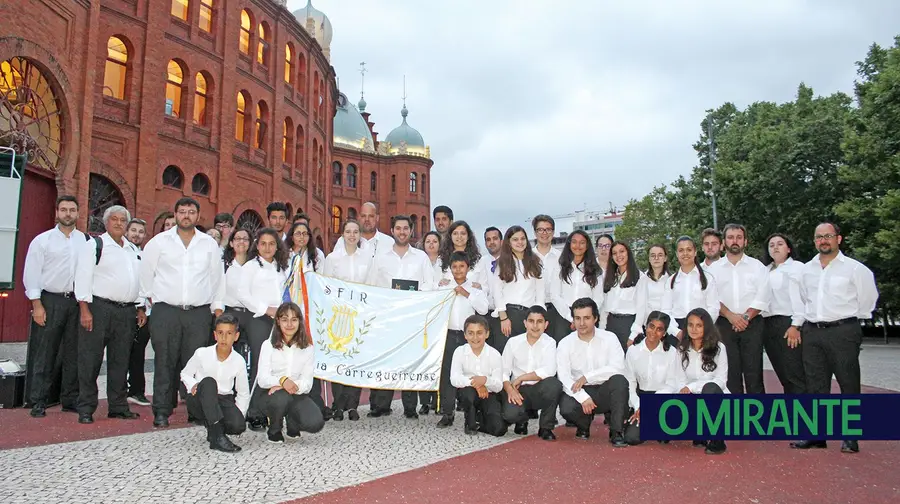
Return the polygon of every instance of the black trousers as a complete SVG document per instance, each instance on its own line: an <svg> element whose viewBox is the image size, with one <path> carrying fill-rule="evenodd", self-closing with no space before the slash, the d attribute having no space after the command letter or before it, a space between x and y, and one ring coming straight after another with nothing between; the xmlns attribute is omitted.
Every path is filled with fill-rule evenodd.
<svg viewBox="0 0 900 504"><path fill-rule="evenodd" d="M331 384L333 396L332 409L336 411L345 411L358 409L362 388L333 382Z"/></svg>
<svg viewBox="0 0 900 504"><path fill-rule="evenodd" d="M322 394L323 388L323 382L316 378L314 378L311 390L310 389L309 395L311 399L316 405L324 415L326 411L326 407L324 399Z"/></svg>
<svg viewBox="0 0 900 504"><path fill-rule="evenodd" d="M486 342L490 347L496 348L497 343L494 334L502 336L501 324L500 319L489 314L486 318L487 318L489 325L489 334ZM504 342L504 348L505 346L505 340Z"/></svg>
<svg viewBox="0 0 900 504"><path fill-rule="evenodd" d="M180 380L179 374L197 349L206 345L211 329L209 305L205 305L186 310L160 302L153 305L152 309L153 313L149 323L152 343L155 354L154 367L153 399L152 406L154 414L171 415L176 403ZM182 392L183 397L188 394Z"/></svg>
<svg viewBox="0 0 900 504"><path fill-rule="evenodd" d="M633 314L620 314L610 313L607 315L606 330L614 333L618 338L621 345L622 345L623 351L627 350L627 345L631 332L632 327L636 316Z"/></svg>
<svg viewBox="0 0 900 504"><path fill-rule="evenodd" d="M563 317L555 306L555 305L547 303L546 309L547 307L549 325L546 333L549 335L558 343L572 332L571 323Z"/></svg>
<svg viewBox="0 0 900 504"><path fill-rule="evenodd" d="M575 424L580 430L589 430L594 414L600 413L609 414L609 427L611 432L624 432L625 417L628 409L628 401L629 387L627 379L622 374L616 374L601 385L587 385L583 387L597 406L592 415L587 415L583 412L582 405L575 399L564 392L560 395L559 406L561 415L567 420Z"/></svg>
<svg viewBox="0 0 900 504"><path fill-rule="evenodd" d="M719 316L716 325L726 349L728 364L728 371L727 388L733 394L764 394L763 372L764 322L761 316L754 317L749 323L747 329L741 332L735 332L730 322L724 317Z"/></svg>
<svg viewBox="0 0 900 504"><path fill-rule="evenodd" d="M786 394L801 394L806 393L806 385L802 344L795 348L790 348L784 335L791 325L791 316L771 316L764 318L764 344L765 350Z"/></svg>
<svg viewBox="0 0 900 504"><path fill-rule="evenodd" d="M511 323L511 331L508 337L503 334L501 328L501 322L497 318L497 329L496 334L491 328L491 333L485 343L497 350L502 354L508 338L523 334L526 332L525 322L528 308L520 305L512 305L508 304L506 310L506 315Z"/></svg>
<svg viewBox="0 0 900 504"><path fill-rule="evenodd" d="M480 431L499 437L506 434L508 427L502 416L500 398L500 393L489 393L486 399L480 398L474 387L468 386L458 390L459 399L462 404L466 425L471 429L478 427ZM478 420L480 412L480 427Z"/></svg>
<svg viewBox="0 0 900 504"><path fill-rule="evenodd" d="M129 358L127 383L128 387L128 396L144 395L146 390L145 369L145 361L146 347L150 339L149 322L140 327L134 324L134 335Z"/></svg>
<svg viewBox="0 0 900 504"><path fill-rule="evenodd" d="M111 303L94 297L94 302L89 305L93 319L92 332L79 325L78 361L79 393L77 407L79 414L92 414L96 411L98 403L98 390L97 381L106 347L107 373L107 390L109 413L123 413L129 410L127 399L127 374L133 338L133 326L136 316L136 308L133 304L123 306Z"/></svg>
<svg viewBox="0 0 900 504"><path fill-rule="evenodd" d="M501 392L502 416L505 422L509 424L514 424L528 421L528 410L536 411L540 409L539 428L552 430L556 425L556 414L562 389L560 381L555 376L543 379L535 384L527 385L521 385L518 390L524 399L521 406L510 403L505 391Z"/></svg>
<svg viewBox="0 0 900 504"><path fill-rule="evenodd" d="M250 346L250 359L248 376L251 386L256 383L259 361L259 353L263 342L270 338L274 322L272 318L266 315L259 317L252 317L252 315L247 317L246 326L241 335ZM247 418L253 419L265 417L265 413L257 398L259 396L253 395L247 413Z"/></svg>
<svg viewBox="0 0 900 504"><path fill-rule="evenodd" d="M237 407L234 394L223 395L219 394L216 380L211 377L207 377L198 382L196 395L188 394L186 398L186 405L189 414L206 424L207 428L219 421L223 422L225 433L231 435L235 435L243 433L247 427L243 413Z"/></svg>
<svg viewBox="0 0 900 504"><path fill-rule="evenodd" d="M281 432L285 418L287 422L287 433L294 436L301 432L317 433L324 427L324 419L321 410L308 394L289 394L282 389L271 395L266 395L265 410L269 420L268 433L274 433Z"/></svg>
<svg viewBox="0 0 900 504"><path fill-rule="evenodd" d="M450 374L453 354L455 350L466 343L463 331L453 330L448 330L444 351L442 359L440 378L440 412L445 415L454 416L455 412L455 406L457 395L457 389L450 383Z"/></svg>
<svg viewBox="0 0 900 504"><path fill-rule="evenodd" d="M372 411L379 410L383 411L390 410L394 391L392 390L371 389L369 396L369 404ZM405 403L403 408L406 408Z"/></svg>
<svg viewBox="0 0 900 504"><path fill-rule="evenodd" d="M640 430L639 423L630 422L626 421L625 426L624 435L626 443L630 445L638 445L644 442L640 437ZM637 393L638 391L639 396L645 394L655 394L655 391L645 391L638 388ZM631 408L630 412L634 412ZM636 340L635 344L637 344Z"/></svg>
<svg viewBox="0 0 900 504"><path fill-rule="evenodd" d="M39 326L32 319L27 352L28 397L33 405L44 405L56 402L57 397L64 407L76 408L79 393L78 372L78 353L77 346L80 315L77 302L73 295L68 296L42 291L41 301L46 313L45 326Z"/></svg>
<svg viewBox="0 0 900 504"><path fill-rule="evenodd" d="M836 378L842 394L861 394L859 354L862 340L862 329L857 320L837 326L821 328L811 323L804 324L802 332L803 342L801 346L808 393L819 394L829 394L831 390L831 381L832 375Z"/></svg>

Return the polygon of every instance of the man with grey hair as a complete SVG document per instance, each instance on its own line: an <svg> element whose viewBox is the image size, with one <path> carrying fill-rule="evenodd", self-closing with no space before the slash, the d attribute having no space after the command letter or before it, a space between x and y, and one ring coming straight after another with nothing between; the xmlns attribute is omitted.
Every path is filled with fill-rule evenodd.
<svg viewBox="0 0 900 504"><path fill-rule="evenodd" d="M377 207L374 202L367 202L362 205L359 214L359 221L361 237L366 240L366 245L362 248L372 255L388 252L393 248L394 242L394 238L387 234L382 233L377 229L379 218ZM343 237L340 237L334 247L333 251L345 251Z"/></svg>
<svg viewBox="0 0 900 504"><path fill-rule="evenodd" d="M125 238L126 228L132 217L124 206L114 205L105 210L102 219L107 232L86 241L78 254L74 289L80 312L80 324L78 342L79 395L77 405L79 423L91 424L98 404L97 380L103 359L105 346L107 355L107 372L108 418L135 419L140 415L130 411L127 400L126 378L133 338L133 325L143 326L146 322L143 304L139 299L139 249Z"/></svg>

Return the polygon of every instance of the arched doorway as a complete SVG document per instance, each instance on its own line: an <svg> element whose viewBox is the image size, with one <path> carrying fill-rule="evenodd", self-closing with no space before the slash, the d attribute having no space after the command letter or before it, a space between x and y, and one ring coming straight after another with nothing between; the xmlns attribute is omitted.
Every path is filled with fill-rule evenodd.
<svg viewBox="0 0 900 504"><path fill-rule="evenodd" d="M104 233L105 229L102 219L104 213L109 207L117 205L126 206L122 195L119 189L107 178L99 174L91 173L89 182L88 203L88 227L87 231L89 234L96 235Z"/></svg>
<svg viewBox="0 0 900 504"><path fill-rule="evenodd" d="M254 237L257 230L264 227L262 219L256 211L248 209L241 213L236 223L235 228L238 229L243 228L249 230Z"/></svg>

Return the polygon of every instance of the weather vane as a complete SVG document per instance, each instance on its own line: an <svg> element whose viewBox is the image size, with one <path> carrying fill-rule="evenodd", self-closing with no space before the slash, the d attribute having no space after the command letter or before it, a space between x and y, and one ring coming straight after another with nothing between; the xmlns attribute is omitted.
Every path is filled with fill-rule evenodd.
<svg viewBox="0 0 900 504"><path fill-rule="evenodd" d="M359 72L361 75L361 98L365 97L364 96L364 76L367 71L368 71L365 67L366 63L362 61L359 65L360 67Z"/></svg>
<svg viewBox="0 0 900 504"><path fill-rule="evenodd" d="M406 87L406 83L405 74L403 77L403 94L402 98L403 102L403 106L405 107L405 101L407 97Z"/></svg>

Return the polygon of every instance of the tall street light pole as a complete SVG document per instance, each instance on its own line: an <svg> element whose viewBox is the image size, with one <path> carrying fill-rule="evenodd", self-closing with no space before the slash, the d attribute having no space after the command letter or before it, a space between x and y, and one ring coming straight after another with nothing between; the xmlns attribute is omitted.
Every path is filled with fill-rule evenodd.
<svg viewBox="0 0 900 504"><path fill-rule="evenodd" d="M711 192L713 227L714 229L718 230L717 206L715 188L714 168L715 160L715 153L714 132L712 116L711 114L707 116L708 140L708 163L710 172Z"/></svg>

